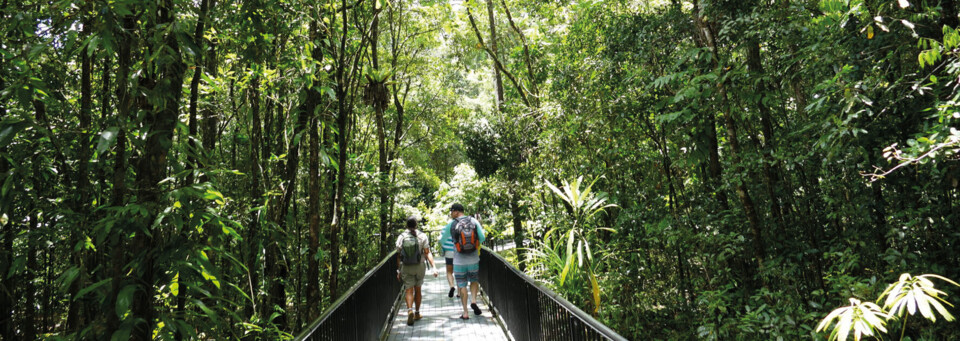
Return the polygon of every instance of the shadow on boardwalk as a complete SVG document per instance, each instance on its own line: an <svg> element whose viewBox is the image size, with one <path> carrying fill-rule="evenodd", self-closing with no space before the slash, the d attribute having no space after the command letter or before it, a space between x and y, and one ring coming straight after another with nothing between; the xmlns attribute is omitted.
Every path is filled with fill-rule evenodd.
<svg viewBox="0 0 960 341"><path fill-rule="evenodd" d="M443 265L443 257L438 257L439 276L435 277L428 270L422 290L421 320L415 322L413 326L406 326L406 305L402 298L395 307L389 334L386 339L391 341L396 340L481 340L486 341L509 340L497 318L493 317L489 308L482 298L478 297L478 304L483 312L481 316L473 315L471 310L469 320L458 319L463 310L459 298L455 296L451 298L446 295L449 290Z"/></svg>

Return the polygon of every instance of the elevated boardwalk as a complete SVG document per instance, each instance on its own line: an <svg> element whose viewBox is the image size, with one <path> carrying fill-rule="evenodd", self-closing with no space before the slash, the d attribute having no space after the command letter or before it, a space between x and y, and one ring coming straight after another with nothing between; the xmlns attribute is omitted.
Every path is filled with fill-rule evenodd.
<svg viewBox="0 0 960 341"><path fill-rule="evenodd" d="M412 340L478 340L491 341L510 340L499 321L492 313L482 298L478 297L478 305L482 311L482 315L477 316L470 312L470 319L466 320L458 319L463 310L459 298L455 296L451 298L446 295L449 289L443 265L443 258L439 257L438 265L440 274L435 278L428 269L422 290L421 320L415 322L413 326L406 326L407 312L405 303L402 294L395 307L387 341Z"/></svg>
<svg viewBox="0 0 960 341"><path fill-rule="evenodd" d="M482 316L472 315L469 320L460 320L461 304L457 298L446 297L449 287L442 269L438 278L428 274L423 287L422 319L410 326L406 325L406 304L398 296L402 294L401 285L396 278L396 251L390 253L329 307L326 311L296 336L295 340L329 340L333 341L356 340L478 340L486 341L503 340L600 340L627 341L625 339L547 288L539 284L515 268L496 252L497 247L491 247L480 253L481 263L479 279L483 296L478 298L478 304L482 310ZM489 305L495 306L493 313Z"/></svg>

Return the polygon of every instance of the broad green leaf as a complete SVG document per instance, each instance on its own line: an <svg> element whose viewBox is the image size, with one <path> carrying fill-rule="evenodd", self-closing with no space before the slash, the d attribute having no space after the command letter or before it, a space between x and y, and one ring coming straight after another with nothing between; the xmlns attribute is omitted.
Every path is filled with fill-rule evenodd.
<svg viewBox="0 0 960 341"><path fill-rule="evenodd" d="M594 315L599 311L600 303L600 289L596 277L592 271L590 271L589 274L592 289L594 304Z"/></svg>
<svg viewBox="0 0 960 341"><path fill-rule="evenodd" d="M216 323L219 318L215 311L212 310L208 307L202 301L195 299L191 299L191 301L203 311L209 319L215 323Z"/></svg>
<svg viewBox="0 0 960 341"><path fill-rule="evenodd" d="M131 326L129 324L125 324L113 333L111 337L111 341L126 341L130 339L131 330Z"/></svg>
<svg viewBox="0 0 960 341"><path fill-rule="evenodd" d="M7 118L0 122L0 149L5 148L13 139L16 135L24 130L30 126L28 122L11 118Z"/></svg>
<svg viewBox="0 0 960 341"><path fill-rule="evenodd" d="M79 291L78 292L73 299L75 301L85 296L86 294L112 282L112 278L107 278L84 288Z"/></svg>
<svg viewBox="0 0 960 341"><path fill-rule="evenodd" d="M179 296L179 272L177 272L173 278L169 286L171 294L175 296Z"/></svg>
<svg viewBox="0 0 960 341"><path fill-rule="evenodd" d="M80 273L79 267L74 266L65 271L58 280L60 283L60 290L62 293L66 293L69 287L72 283L77 278Z"/></svg>
<svg viewBox="0 0 960 341"><path fill-rule="evenodd" d="M7 272L6 278L13 278L14 276L23 272L26 270L26 257L21 255L14 258L14 259Z"/></svg>
<svg viewBox="0 0 960 341"><path fill-rule="evenodd" d="M133 296L137 289L137 285L130 284L121 289L117 296L115 305L116 313L119 318L123 318L123 317L127 312L129 310L133 300Z"/></svg>

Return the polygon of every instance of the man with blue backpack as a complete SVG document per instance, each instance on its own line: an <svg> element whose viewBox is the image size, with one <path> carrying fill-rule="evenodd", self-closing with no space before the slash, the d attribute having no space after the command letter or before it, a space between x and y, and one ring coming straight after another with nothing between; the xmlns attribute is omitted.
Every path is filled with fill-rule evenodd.
<svg viewBox="0 0 960 341"><path fill-rule="evenodd" d="M484 231L479 222L472 217L464 215L464 207L458 203L451 205L450 214L452 220L444 229L440 240L444 242L448 239L452 240L454 248L453 263L453 269L463 309L460 319L470 319L467 307L467 284L470 283L470 305L475 315L481 315L481 311L477 304L477 295L479 290L478 275L480 261L479 256L480 245L484 240Z"/></svg>
<svg viewBox="0 0 960 341"><path fill-rule="evenodd" d="M408 312L407 325L413 325L415 320L421 320L420 308L422 300L421 289L426 271L425 258L433 269L433 276L439 276L430 250L428 236L423 232L418 230L418 219L412 216L407 219L406 224L407 229L399 236L396 243L398 263L397 279L402 281L405 292L405 299Z"/></svg>

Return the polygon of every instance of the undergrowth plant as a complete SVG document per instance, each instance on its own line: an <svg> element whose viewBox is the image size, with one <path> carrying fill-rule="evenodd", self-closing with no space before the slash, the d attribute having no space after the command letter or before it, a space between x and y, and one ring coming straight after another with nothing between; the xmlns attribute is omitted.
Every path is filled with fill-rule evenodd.
<svg viewBox="0 0 960 341"><path fill-rule="evenodd" d="M909 315L914 315L919 311L922 317L936 323L938 314L948 321L953 321L954 317L943 305L953 306L943 298L948 294L936 288L934 284L930 279L937 278L955 286L960 285L950 279L934 274L926 274L912 277L909 273L903 273L897 282L890 284L877 300L877 303L863 302L855 298L849 298L850 305L838 308L829 313L818 325L816 332L824 331L833 325L829 340L846 340L851 333L856 341L866 336L882 339L880 333L888 333L886 326L889 321L902 320L899 340L903 340ZM877 305L882 301L883 305Z"/></svg>

